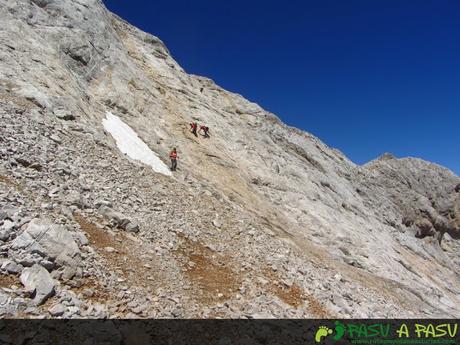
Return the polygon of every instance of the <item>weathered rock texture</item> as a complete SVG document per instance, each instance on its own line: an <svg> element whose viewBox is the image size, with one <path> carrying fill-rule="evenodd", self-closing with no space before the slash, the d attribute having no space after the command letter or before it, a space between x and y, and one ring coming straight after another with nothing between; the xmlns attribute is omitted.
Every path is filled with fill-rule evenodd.
<svg viewBox="0 0 460 345"><path fill-rule="evenodd" d="M445 168L414 158L398 159L387 154L361 167L308 133L286 126L274 115L234 93L223 90L209 79L185 73L158 38L144 33L107 11L98 0L0 0L0 221L1 289L0 312L2 316L103 317L441 317L460 316L459 244L454 239L460 236L460 179ZM179 150L179 167L172 177L163 176L120 153L110 135L103 130L102 121L109 110L133 128L148 146L166 160L172 146ZM187 128L191 120L209 125L211 138L194 137ZM36 306L51 297L48 307ZM35 287L35 301L30 294Z"/></svg>

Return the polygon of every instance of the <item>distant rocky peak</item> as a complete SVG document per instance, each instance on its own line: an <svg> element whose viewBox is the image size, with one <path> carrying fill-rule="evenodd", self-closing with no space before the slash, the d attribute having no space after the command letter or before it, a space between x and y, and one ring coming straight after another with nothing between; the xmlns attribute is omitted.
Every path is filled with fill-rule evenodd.
<svg viewBox="0 0 460 345"><path fill-rule="evenodd" d="M379 157L378 156L377 161L386 161L396 159L396 157L391 153L387 152L385 153Z"/></svg>

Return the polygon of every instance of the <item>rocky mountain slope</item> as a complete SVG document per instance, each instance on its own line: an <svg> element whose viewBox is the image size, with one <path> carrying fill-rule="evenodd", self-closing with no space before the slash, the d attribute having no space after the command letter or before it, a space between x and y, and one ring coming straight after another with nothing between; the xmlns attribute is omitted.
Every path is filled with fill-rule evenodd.
<svg viewBox="0 0 460 345"><path fill-rule="evenodd" d="M361 167L308 133L286 126L274 115L235 94L221 88L208 79L188 74L178 65L160 40L135 28L108 11L98 0L0 0L0 159L0 267L0 314L4 317L355 317L460 317L459 244L454 240L460 236L460 178L447 169L415 158L398 159L387 154ZM112 135L102 125L110 112L135 131L141 140L167 164L170 148L178 147L179 169L169 177L122 153ZM211 138L196 137L187 129L191 120L209 125Z"/></svg>

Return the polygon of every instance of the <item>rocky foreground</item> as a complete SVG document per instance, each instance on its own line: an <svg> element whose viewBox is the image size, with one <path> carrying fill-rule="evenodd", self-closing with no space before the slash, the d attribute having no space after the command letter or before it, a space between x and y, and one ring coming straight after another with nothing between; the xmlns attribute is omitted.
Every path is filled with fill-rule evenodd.
<svg viewBox="0 0 460 345"><path fill-rule="evenodd" d="M312 135L287 126L274 116L236 94L223 90L208 79L186 74L159 39L140 31L106 10L99 0L0 0L0 255L0 316L5 317L121 318L154 317L189 318L221 317L246 318L347 317L460 317L459 243L454 240L460 236L460 178L445 168L414 158L398 159L388 154L360 167ZM178 147L179 169L169 177L123 154L102 124L109 111L124 121L166 164L170 147ZM191 120L209 125L212 138L195 137L187 130Z"/></svg>

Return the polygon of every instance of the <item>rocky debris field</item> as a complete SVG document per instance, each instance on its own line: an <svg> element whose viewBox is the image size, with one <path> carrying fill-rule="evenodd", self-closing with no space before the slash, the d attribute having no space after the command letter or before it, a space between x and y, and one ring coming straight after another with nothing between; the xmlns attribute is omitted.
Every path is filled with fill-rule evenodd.
<svg viewBox="0 0 460 345"><path fill-rule="evenodd" d="M1 192L2 274L2 306L0 311L3 316L60 317L171 317L253 316L258 314L289 317L326 313L312 297L312 311L296 310L303 302L303 292L295 282L299 273L290 267L291 277L278 277L287 245L274 241L270 250L271 266L263 267L259 256L267 255L266 248L253 242L261 239L270 244L270 238L257 230L258 224L235 205L225 202L224 198L209 188L185 177L184 181L170 180L124 158L107 146L87 135L88 130L73 123L50 120L39 112L11 107L2 102L1 120L5 130L2 142L1 156L3 163L0 181ZM278 296L279 302L275 303L260 291ZM234 247L241 249L235 256Z"/></svg>
<svg viewBox="0 0 460 345"><path fill-rule="evenodd" d="M186 74L158 38L142 32L106 10L100 0L0 1L0 15L5 22L0 38L0 317L63 318L182 318L421 317L458 317L460 311L459 284L460 178L447 169L416 158L399 159L388 154L359 167L337 150L329 147L311 134L286 126L274 115L205 78ZM120 152L115 141L102 124L110 111L137 134L142 148L148 148L166 163L170 147L178 147L179 159L178 170L168 177ZM194 137L187 129L191 120L210 125L211 138Z"/></svg>
<svg viewBox="0 0 460 345"><path fill-rule="evenodd" d="M1 154L3 164L0 174L1 254L1 314L5 317L123 317L316 317L365 315L396 315L405 312L402 307L379 296L375 290L355 287L354 282L324 262L324 258L307 257L267 230L267 226L209 186L185 175L170 179L128 159L91 135L91 129L74 123L47 117L35 108L18 108L10 103L1 102L1 120L4 125ZM373 309L361 307L357 294L364 298L375 299Z"/></svg>

